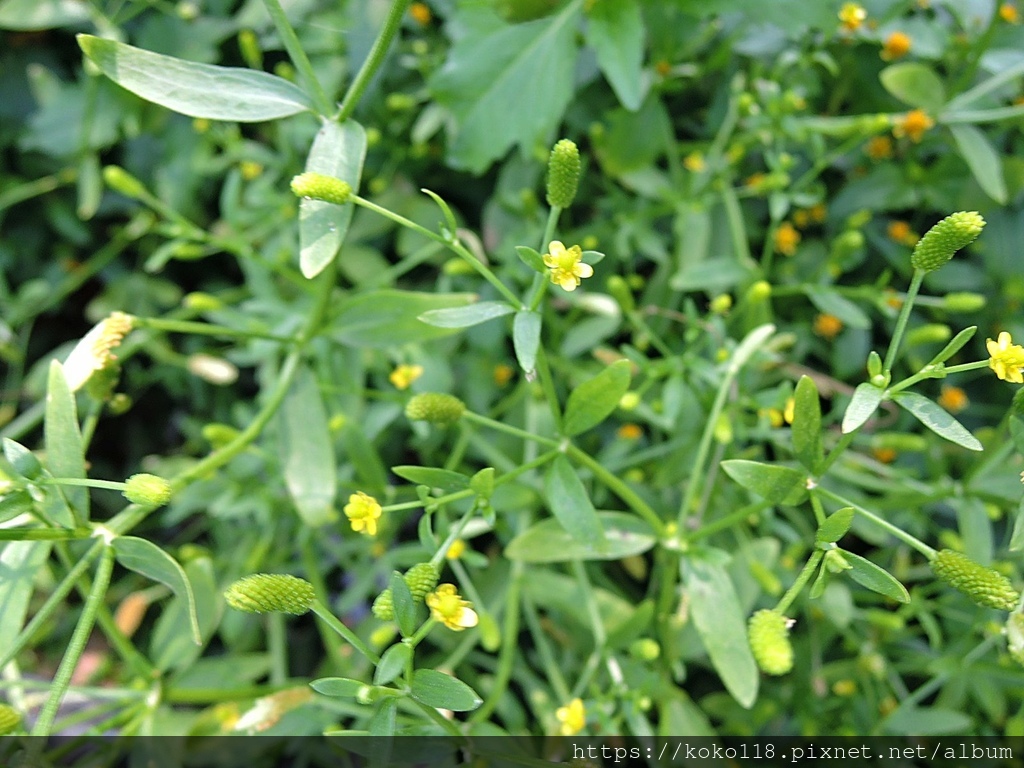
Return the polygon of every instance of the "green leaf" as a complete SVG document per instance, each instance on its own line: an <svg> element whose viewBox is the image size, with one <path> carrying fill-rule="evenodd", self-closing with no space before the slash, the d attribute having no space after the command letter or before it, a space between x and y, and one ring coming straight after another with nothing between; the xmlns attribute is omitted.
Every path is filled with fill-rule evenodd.
<svg viewBox="0 0 1024 768"><path fill-rule="evenodd" d="M1009 547L1009 551L1019 551L1024 548L1024 497L1018 504L1018 508L1015 517Z"/></svg>
<svg viewBox="0 0 1024 768"><path fill-rule="evenodd" d="M397 699L389 697L380 702L374 714L367 723L367 731L370 737L390 737L395 735L397 723ZM388 765L391 751L392 739L386 738L374 738L371 742L371 750L373 754L370 760L370 765Z"/></svg>
<svg viewBox="0 0 1024 768"><path fill-rule="evenodd" d="M3 438L3 447L4 455L12 470L25 479L32 480L38 477L42 471L42 466L37 457L26 447L9 438Z"/></svg>
<svg viewBox="0 0 1024 768"><path fill-rule="evenodd" d="M921 737L942 735L957 736L972 732L976 726L973 718L961 711L938 707L900 706L881 723L882 732L894 736L904 736L909 733Z"/></svg>
<svg viewBox="0 0 1024 768"><path fill-rule="evenodd" d="M1001 205L1006 203L1008 196L1001 159L983 132L973 125L949 125L960 154L967 164L982 190L990 197Z"/></svg>
<svg viewBox="0 0 1024 768"><path fill-rule="evenodd" d="M471 711L480 706L482 700L474 690L456 678L433 669L419 669L414 672L412 680L411 691L412 698L427 706L455 711Z"/></svg>
<svg viewBox="0 0 1024 768"><path fill-rule="evenodd" d="M598 64L622 105L632 111L639 109L643 99L645 89L642 69L644 50L644 27L640 4L632 0L602 0L590 7L586 32L587 43L595 52Z"/></svg>
<svg viewBox="0 0 1024 768"><path fill-rule="evenodd" d="M486 33L463 35L451 48L447 62L437 72L430 84L437 101L454 115L455 130L449 142L449 156L454 164L479 174L516 144L525 149L554 133L572 97L577 51L575 41L579 3L571 3L559 13L548 18L513 26L500 26Z"/></svg>
<svg viewBox="0 0 1024 768"><path fill-rule="evenodd" d="M977 330L977 326L971 326L962 330L951 339L946 345L930 362L932 366L947 360L955 354L974 336Z"/></svg>
<svg viewBox="0 0 1024 768"><path fill-rule="evenodd" d="M750 359L753 355L760 351L775 332L775 326L771 324L764 324L753 329L744 337L734 351L729 360L729 371L738 372Z"/></svg>
<svg viewBox="0 0 1024 768"><path fill-rule="evenodd" d="M843 433L847 434L857 429L865 423L877 409L886 391L869 382L865 382L858 385L845 412L841 428Z"/></svg>
<svg viewBox="0 0 1024 768"><path fill-rule="evenodd" d="M463 474L454 471L441 469L406 465L401 465L390 468L397 475L413 483L424 485L450 492L463 490L470 487L470 478Z"/></svg>
<svg viewBox="0 0 1024 768"><path fill-rule="evenodd" d="M403 637L409 637L414 634L419 624L417 615L416 604L402 575L396 571L392 573L389 584L392 594L396 622Z"/></svg>
<svg viewBox="0 0 1024 768"><path fill-rule="evenodd" d="M328 419L314 374L307 367L301 367L279 412L279 445L284 471L284 479L290 496L303 523L310 527L317 527L337 520L337 515L333 506L337 488L337 473L332 439L328 427Z"/></svg>
<svg viewBox="0 0 1024 768"><path fill-rule="evenodd" d="M548 505L554 516L564 529L574 538L589 548L599 551L606 546L602 524L581 480L566 456L559 454L551 463L545 475L545 495Z"/></svg>
<svg viewBox="0 0 1024 768"><path fill-rule="evenodd" d="M806 475L801 471L788 467L747 460L737 459L723 461L721 465L724 471L738 484L773 504L780 503L795 490L800 488L806 483Z"/></svg>
<svg viewBox="0 0 1024 768"><path fill-rule="evenodd" d="M407 663L412 659L413 647L405 643L400 642L391 646L383 653L374 673L373 681L374 685L386 685L404 673Z"/></svg>
<svg viewBox="0 0 1024 768"><path fill-rule="evenodd" d="M820 401L816 385L810 377L803 375L797 384L794 395L794 415L791 432L794 452L799 462L812 473L816 473L823 460L823 452Z"/></svg>
<svg viewBox="0 0 1024 768"><path fill-rule="evenodd" d="M712 257L686 265L671 277L669 283L671 288L678 291L704 291L713 292L727 290L741 283L750 276L751 270L732 257Z"/></svg>
<svg viewBox="0 0 1024 768"><path fill-rule="evenodd" d="M844 297L834 290L818 286L810 286L805 290L811 302L822 312L833 315L838 318L848 327L861 329L867 329L871 327L870 317L857 305Z"/></svg>
<svg viewBox="0 0 1024 768"><path fill-rule="evenodd" d="M926 65L916 62L907 62L890 65L881 71L879 78L884 88L896 98L906 104L923 109L934 115L944 104L946 100L945 88L940 78Z"/></svg>
<svg viewBox="0 0 1024 768"><path fill-rule="evenodd" d="M195 645L190 624L191 607L187 596L175 595L164 607L154 629L149 655L157 669L163 671L175 669L192 670L193 664L203 651L202 646ZM215 577L212 558L205 556L200 556L189 561L184 568L195 599L195 610L202 638L207 642L220 625L225 606L221 590Z"/></svg>
<svg viewBox="0 0 1024 768"><path fill-rule="evenodd" d="M535 250L527 246L516 246L515 249L518 256L523 263L538 273L543 274L547 273L547 268L543 261L543 256Z"/></svg>
<svg viewBox="0 0 1024 768"><path fill-rule="evenodd" d="M563 421L562 431L565 436L570 437L577 435L599 424L613 412L630 385L632 364L627 360L620 360L607 367L595 376L574 389L568 398Z"/></svg>
<svg viewBox="0 0 1024 768"><path fill-rule="evenodd" d="M38 31L62 27L77 27L89 23L89 9L87 5L75 0L7 0L0 4L0 29L23 31Z"/></svg>
<svg viewBox="0 0 1024 768"><path fill-rule="evenodd" d="M51 551L52 543L43 541L11 541L5 543L0 551L0 617L0 655L5 654L15 643L24 626L37 575L46 562Z"/></svg>
<svg viewBox="0 0 1024 768"><path fill-rule="evenodd" d="M903 585L894 577L882 568L860 556L842 549L842 556L851 567L845 571L854 581L875 592L881 594L901 603L907 603L911 600L909 594Z"/></svg>
<svg viewBox="0 0 1024 768"><path fill-rule="evenodd" d="M749 709L756 699L759 685L759 674L747 641L746 620L733 584L723 566L694 556L686 561L684 580L694 624L714 667L726 688L742 707Z"/></svg>
<svg viewBox="0 0 1024 768"><path fill-rule="evenodd" d="M188 602L188 613L194 641L198 645L203 642L196 611L196 602L191 585L184 571L177 561L152 542L137 537L121 536L113 540L112 545L117 561L124 567L168 587L174 593Z"/></svg>
<svg viewBox="0 0 1024 768"><path fill-rule="evenodd" d="M260 71L195 63L154 53L111 40L80 33L77 37L79 45L87 57L108 77L119 85L142 98L191 117L243 122L261 122L313 110L312 102L300 88L285 79Z"/></svg>
<svg viewBox="0 0 1024 768"><path fill-rule="evenodd" d="M488 501L493 494L495 486L494 480L495 470L493 467L485 467L477 472L470 480L470 488L481 498Z"/></svg>
<svg viewBox="0 0 1024 768"><path fill-rule="evenodd" d="M348 698L354 698L367 683L350 678L332 677L318 679L310 682L310 686L313 690L322 695L331 697Z"/></svg>
<svg viewBox="0 0 1024 768"><path fill-rule="evenodd" d="M838 510L831 515L820 525L816 534L816 542L821 544L836 543L847 533L851 525L855 513L853 507L845 507Z"/></svg>
<svg viewBox="0 0 1024 768"><path fill-rule="evenodd" d="M26 490L22 490L8 491L0 497L0 523L10 520L17 517L22 514L31 513L36 510L36 504L30 493Z"/></svg>
<svg viewBox="0 0 1024 768"><path fill-rule="evenodd" d="M472 326L516 312L515 308L505 302L495 301L485 301L465 306L445 309L430 310L421 315L419 319L430 325L442 328L463 328Z"/></svg>
<svg viewBox="0 0 1024 768"><path fill-rule="evenodd" d="M312 279L330 264L337 254L345 238L352 218L354 203L350 202L340 205L318 200L303 198L300 202L299 220L300 268L306 279ZM350 119L341 124L331 121L326 122L319 130L307 157L305 171L318 173L340 179L350 184L353 191L358 190L367 148L366 132L358 122Z"/></svg>
<svg viewBox="0 0 1024 768"><path fill-rule="evenodd" d="M970 450L983 451L983 445L964 427L951 415L934 402L923 396L912 392L902 391L896 393L891 397L895 402L915 416L921 423L940 436L947 440Z"/></svg>
<svg viewBox="0 0 1024 768"><path fill-rule="evenodd" d="M572 536L557 519L548 519L537 522L514 538L506 547L504 554L509 559L532 563L550 563L577 560L617 560L648 551L656 544L656 536L647 524L635 515L621 512L598 512L598 521L603 530L603 539L597 547L589 545Z"/></svg>
<svg viewBox="0 0 1024 768"><path fill-rule="evenodd" d="M344 302L335 318L331 335L334 340L356 347L385 348L420 342L451 335L458 329L439 328L428 325L419 320L420 316L428 310L467 305L474 299L474 294L441 294L384 289L360 294Z"/></svg>
<svg viewBox="0 0 1024 768"><path fill-rule="evenodd" d="M540 314L534 311L523 310L516 313L513 324L513 344L516 356L521 368L528 373L533 371L536 366L536 357L540 342L540 336L542 319Z"/></svg>
<svg viewBox="0 0 1024 768"><path fill-rule="evenodd" d="M426 188L421 188L421 192L431 197L440 208L445 218L446 226L448 230L448 235L455 237L458 226L455 216L446 202L437 194Z"/></svg>
<svg viewBox="0 0 1024 768"><path fill-rule="evenodd" d="M78 422L75 399L67 384L61 364L55 360L50 363L47 391L44 427L44 436L46 452L45 462L48 470L55 478L86 478L84 451L84 446ZM58 524L67 527L73 527L78 519L89 520L89 498L88 489L84 487L62 486L48 494L47 511Z"/></svg>

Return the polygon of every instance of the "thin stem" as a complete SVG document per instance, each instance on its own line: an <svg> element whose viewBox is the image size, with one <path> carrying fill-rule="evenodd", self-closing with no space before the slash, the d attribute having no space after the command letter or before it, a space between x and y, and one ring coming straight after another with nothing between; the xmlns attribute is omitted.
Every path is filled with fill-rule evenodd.
<svg viewBox="0 0 1024 768"><path fill-rule="evenodd" d="M273 22L292 61L303 80L311 96L320 115L325 118L329 117L335 107L324 90L316 76L311 64L302 47L293 28L287 18L278 0L264 0L264 4Z"/></svg>
<svg viewBox="0 0 1024 768"><path fill-rule="evenodd" d="M913 303L920 288L926 271L917 268L913 275L911 284L907 292L907 297L903 302L883 365L883 373L890 373L908 322Z"/></svg>
<svg viewBox="0 0 1024 768"><path fill-rule="evenodd" d="M912 535L906 532L852 501L838 494L818 486L813 492L820 494L835 501L844 506L850 506L858 513L889 533L923 554L928 560L932 560L936 555L936 550L932 548Z"/></svg>
<svg viewBox="0 0 1024 768"><path fill-rule="evenodd" d="M36 528L6 528L0 530L0 541L59 541L92 538L93 532L89 529L84 528L72 529Z"/></svg>
<svg viewBox="0 0 1024 768"><path fill-rule="evenodd" d="M555 430L561 434L562 428L562 412L543 345L539 345L536 354L536 369L541 386L553 418Z"/></svg>
<svg viewBox="0 0 1024 768"><path fill-rule="evenodd" d="M98 567L96 577L79 619L53 681L50 694L39 715L30 734L37 737L49 734L61 702L70 684L73 673L84 650L92 630L98 608L105 595L110 582L114 561L114 552L112 547L106 546Z"/></svg>
<svg viewBox="0 0 1024 768"><path fill-rule="evenodd" d="M328 610L320 600L315 600L312 606L312 611L326 622L328 626L348 642L375 665L379 664L380 658L374 651L364 644L359 637Z"/></svg>
<svg viewBox="0 0 1024 768"><path fill-rule="evenodd" d="M558 206L552 206L549 213L544 233L541 240L540 249L542 253L547 249L548 245L554 238L555 231L559 217L563 209Z"/></svg>
<svg viewBox="0 0 1024 768"><path fill-rule="evenodd" d="M698 481L702 473L707 460L714 435L714 431L726 401L733 381L738 372L736 366L730 366L720 384L710 411L707 418L683 498L680 506L677 525L680 531L684 530L687 516L691 509L700 487Z"/></svg>
<svg viewBox="0 0 1024 768"><path fill-rule="evenodd" d="M827 471L852 442L855 438L856 430L842 435L826 457L817 477L824 476Z"/></svg>
<svg viewBox="0 0 1024 768"><path fill-rule="evenodd" d="M573 445L569 445L566 450L566 454L578 463L588 468L599 482L603 484L614 493L649 524L660 538L665 535L665 525L657 512L653 509L623 481L608 470L590 455Z"/></svg>
<svg viewBox="0 0 1024 768"><path fill-rule="evenodd" d="M295 343L294 337L288 337L266 332L239 329L201 322L132 316L134 325L139 328L146 328L175 333L249 339L264 339L287 344Z"/></svg>
<svg viewBox="0 0 1024 768"><path fill-rule="evenodd" d="M372 78L382 64L392 40L399 30L402 18L410 0L395 0L366 59L350 85L343 99L336 119L341 122L350 117L358 102L368 86Z"/></svg>
<svg viewBox="0 0 1024 768"><path fill-rule="evenodd" d="M485 416L470 411L466 411L462 418L504 433L516 436L528 441L532 441L555 448L559 447L560 443L556 440L513 427Z"/></svg>
<svg viewBox="0 0 1024 768"><path fill-rule="evenodd" d="M803 589L813 575L817 568L818 564L824 556L824 552L816 549L810 556L801 572L795 581L779 601L775 608L776 611L784 614L791 604Z"/></svg>
<svg viewBox="0 0 1024 768"><path fill-rule="evenodd" d="M766 501L758 501L741 508L721 518L706 523L702 523L699 528L688 535L687 540L691 543L723 530L732 529L736 524L744 521L749 517L762 511L770 506Z"/></svg>
<svg viewBox="0 0 1024 768"><path fill-rule="evenodd" d="M326 604L328 597L328 592L318 563L313 545L312 529L306 528L302 535L300 546L301 555L307 578L313 586L316 598ZM318 618L316 623L322 642L336 669L340 671L346 668L346 661L340 650L339 646L328 633L329 629L325 623Z"/></svg>
<svg viewBox="0 0 1024 768"><path fill-rule="evenodd" d="M476 710L470 718L471 722L483 722L488 719L505 693L512 674L512 669L519 652L518 641L520 610L520 594L524 572L524 561L517 560L512 563L506 598L504 616L504 630L501 649L491 691L480 708Z"/></svg>
<svg viewBox="0 0 1024 768"><path fill-rule="evenodd" d="M554 657L550 645L541 625L537 611L531 600L524 595L523 604L523 614L540 657L541 662L548 677L548 681L560 701L567 702L572 698L570 691L559 666Z"/></svg>

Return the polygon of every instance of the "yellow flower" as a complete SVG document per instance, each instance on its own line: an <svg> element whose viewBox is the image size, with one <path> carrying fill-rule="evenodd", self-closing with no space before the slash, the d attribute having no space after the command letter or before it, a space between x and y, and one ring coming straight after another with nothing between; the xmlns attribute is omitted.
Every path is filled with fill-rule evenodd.
<svg viewBox="0 0 1024 768"><path fill-rule="evenodd" d="M643 436L643 431L641 427L634 423L626 423L619 427L617 431L617 436L624 440L636 440Z"/></svg>
<svg viewBox="0 0 1024 768"><path fill-rule="evenodd" d="M842 27L845 31L852 32L860 28L867 17L867 12L859 3L847 2L841 8L838 15Z"/></svg>
<svg viewBox="0 0 1024 768"><path fill-rule="evenodd" d="M400 364L389 376L389 380L398 390L405 390L416 380L422 375L424 370L422 366L406 364Z"/></svg>
<svg viewBox="0 0 1024 768"><path fill-rule="evenodd" d="M843 328L843 323L839 318L831 314L825 313L819 313L815 318L813 324L813 330L815 334L827 340L831 340L835 338Z"/></svg>
<svg viewBox="0 0 1024 768"><path fill-rule="evenodd" d="M462 539L455 539L448 548L445 554L445 557L450 560L455 560L461 557L461 556L465 551L467 547L466 542Z"/></svg>
<svg viewBox="0 0 1024 768"><path fill-rule="evenodd" d="M252 181L260 176L264 170L264 166L256 161L247 160L241 162L239 168L242 178L248 181Z"/></svg>
<svg viewBox="0 0 1024 768"><path fill-rule="evenodd" d="M420 25L425 26L430 23L432 16L430 9L425 3L419 2L415 2L409 8L410 14Z"/></svg>
<svg viewBox="0 0 1024 768"><path fill-rule="evenodd" d="M952 413L957 413L962 411L969 405L969 401L965 392L961 388L954 386L943 386L937 401L940 406Z"/></svg>
<svg viewBox="0 0 1024 768"><path fill-rule="evenodd" d="M788 424L792 424L795 417L795 397L789 397L784 405L783 414L784 421Z"/></svg>
<svg viewBox="0 0 1024 768"><path fill-rule="evenodd" d="M887 136L875 136L866 143L865 148L865 153L873 160L883 160L892 157L893 148L891 139Z"/></svg>
<svg viewBox="0 0 1024 768"><path fill-rule="evenodd" d="M494 368L493 375L495 383L499 386L503 387L511 380L515 372L511 366L506 364L499 364Z"/></svg>
<svg viewBox="0 0 1024 768"><path fill-rule="evenodd" d="M1019 384L1024 383L1024 347L1012 343L1011 335L1004 331L999 333L997 342L987 338L986 344L990 355L989 366L1000 379Z"/></svg>
<svg viewBox="0 0 1024 768"><path fill-rule="evenodd" d="M897 138L906 136L916 143L921 141L923 134L934 126L934 122L927 113L920 109L915 109L905 114L902 119L897 120L896 124L893 129L893 133Z"/></svg>
<svg viewBox="0 0 1024 768"><path fill-rule="evenodd" d="M1005 2L999 5L998 13L1001 19L1006 22L1011 24L1015 24L1019 23L1020 17L1019 11L1015 4L1010 2Z"/></svg>
<svg viewBox="0 0 1024 768"><path fill-rule="evenodd" d="M586 724L586 712L581 698L575 698L565 706L558 708L555 713L557 719L561 724L559 733L563 736L572 736L582 731Z"/></svg>
<svg viewBox="0 0 1024 768"><path fill-rule="evenodd" d="M801 235L793 225L788 221L782 223L775 232L774 237L774 243L777 250L784 255L791 256L795 254L797 246L801 239Z"/></svg>
<svg viewBox="0 0 1024 768"><path fill-rule="evenodd" d="M471 607L471 603L461 598L454 584L446 583L438 586L435 591L427 595L425 599L426 604L431 610L432 617L454 631L460 631L477 625L478 617Z"/></svg>
<svg viewBox="0 0 1024 768"><path fill-rule="evenodd" d="M907 222L899 220L894 220L887 225L887 234L890 239L900 244L910 247L914 246L921 238L911 230L910 226Z"/></svg>
<svg viewBox="0 0 1024 768"><path fill-rule="evenodd" d="M577 244L567 249L561 241L551 241L548 246L549 253L543 256L544 263L550 270L550 277L551 281L567 291L572 291L581 284L581 278L587 278L593 275L593 268L589 265L582 262L582 250Z"/></svg>
<svg viewBox="0 0 1024 768"><path fill-rule="evenodd" d="M886 464L890 464L897 458L897 454L896 450L890 447L876 447L871 449L872 454L875 459L881 463Z"/></svg>
<svg viewBox="0 0 1024 768"><path fill-rule="evenodd" d="M883 60L888 61L898 59L906 55L911 49L912 41L909 35L899 31L894 31L885 40L880 56Z"/></svg>
<svg viewBox="0 0 1024 768"><path fill-rule="evenodd" d="M706 169L706 163L704 157L700 152L694 151L686 156L683 160L683 164L686 169L692 172L697 173Z"/></svg>
<svg viewBox="0 0 1024 768"><path fill-rule="evenodd" d="M766 418L772 428L780 428L784 422L784 419L782 411L776 408L767 408L758 410L758 416Z"/></svg>
<svg viewBox="0 0 1024 768"><path fill-rule="evenodd" d="M362 532L370 536L375 536L377 531L377 522L382 513L382 508L375 498L361 491L360 491L349 496L349 501L343 510L350 522L352 529L357 532Z"/></svg>

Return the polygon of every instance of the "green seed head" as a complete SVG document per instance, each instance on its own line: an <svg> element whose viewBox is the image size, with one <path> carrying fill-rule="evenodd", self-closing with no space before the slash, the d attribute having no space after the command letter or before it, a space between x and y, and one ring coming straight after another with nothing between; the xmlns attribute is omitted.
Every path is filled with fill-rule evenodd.
<svg viewBox="0 0 1024 768"><path fill-rule="evenodd" d="M1012 586L1008 579L994 570L979 564L962 554L948 549L942 549L931 562L931 568L938 578L963 593L976 603L983 606L1009 611L1015 608L1020 598L1019 593Z"/></svg>
<svg viewBox="0 0 1024 768"><path fill-rule="evenodd" d="M412 397L407 404L405 411L407 417L411 420L422 420L441 425L451 424L459 420L465 411L465 404L459 399L451 395L440 393L424 393Z"/></svg>
<svg viewBox="0 0 1024 768"><path fill-rule="evenodd" d="M349 201L352 194L352 186L343 180L310 171L295 176L291 183L291 189L296 196L314 199L338 205L342 205Z"/></svg>
<svg viewBox="0 0 1024 768"><path fill-rule="evenodd" d="M911 263L914 268L929 272L939 268L951 259L956 252L977 239L985 225L984 219L976 212L957 212L943 219L932 227L916 245L911 258Z"/></svg>
<svg viewBox="0 0 1024 768"><path fill-rule="evenodd" d="M581 167L579 152L575 143L567 139L563 139L556 143L551 152L548 164L547 195L547 202L551 207L565 208L569 207L575 198Z"/></svg>
<svg viewBox="0 0 1024 768"><path fill-rule="evenodd" d="M9 734L17 728L21 720L21 716L19 712L9 705L4 704L0 704L0 736Z"/></svg>
<svg viewBox="0 0 1024 768"><path fill-rule="evenodd" d="M789 638L789 619L776 611L764 609L753 614L748 623L748 639L755 660L760 669L769 675L782 675L789 672L793 665L793 650Z"/></svg>
<svg viewBox="0 0 1024 768"><path fill-rule="evenodd" d="M383 621L391 621L395 618L392 593L390 589L386 589L378 595L373 604L371 609L374 616Z"/></svg>
<svg viewBox="0 0 1024 768"><path fill-rule="evenodd" d="M426 595L436 587L440 575L438 567L430 562L413 565L404 575L404 579L415 601L422 601Z"/></svg>
<svg viewBox="0 0 1024 768"><path fill-rule="evenodd" d="M279 612L301 615L307 613L311 608L315 599L314 587L306 580L289 575L277 574L256 574L238 580L227 589L224 594L229 605L237 610L252 613L266 613Z"/></svg>
<svg viewBox="0 0 1024 768"><path fill-rule="evenodd" d="M123 495L132 503L147 506L160 506L166 504L171 498L171 485L166 479L150 474L134 474L126 480Z"/></svg>

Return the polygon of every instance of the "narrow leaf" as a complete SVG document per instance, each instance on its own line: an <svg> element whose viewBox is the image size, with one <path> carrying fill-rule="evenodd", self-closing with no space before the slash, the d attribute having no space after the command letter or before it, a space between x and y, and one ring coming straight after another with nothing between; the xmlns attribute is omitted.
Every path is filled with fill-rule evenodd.
<svg viewBox="0 0 1024 768"><path fill-rule="evenodd" d="M632 364L627 360L619 360L573 390L568 400L563 421L563 434L569 437L579 434L599 424L613 412L630 385Z"/></svg>
<svg viewBox="0 0 1024 768"><path fill-rule="evenodd" d="M78 422L75 399L67 384L61 364L52 360L49 370L44 425L44 437L46 452L45 462L48 470L55 478L86 478L84 446ZM87 489L83 487L63 486L48 495L47 511L59 525L73 527L77 518L89 520L89 497Z"/></svg>
<svg viewBox="0 0 1024 768"><path fill-rule="evenodd" d="M414 483L441 489L450 492L463 490L469 487L469 478L465 475L454 471L435 468L402 465L391 468L394 473L400 477Z"/></svg>
<svg viewBox="0 0 1024 768"><path fill-rule="evenodd" d="M541 322L541 315L535 311L524 310L516 313L513 324L513 343L517 360L524 371L528 373L533 371L536 366L536 357L540 342Z"/></svg>
<svg viewBox="0 0 1024 768"><path fill-rule="evenodd" d="M412 680L411 691L412 698L427 706L455 711L472 711L478 707L483 701L472 688L456 678L433 669L419 669L414 672Z"/></svg>
<svg viewBox="0 0 1024 768"><path fill-rule="evenodd" d="M546 274L547 268L543 261L543 256L535 250L527 246L516 246L515 250L520 259L524 264L540 274Z"/></svg>
<svg viewBox="0 0 1024 768"><path fill-rule="evenodd" d="M353 679L336 677L329 677L315 680L310 683L311 688L322 695L333 697L350 698L354 698L358 693L366 684L362 681Z"/></svg>
<svg viewBox="0 0 1024 768"><path fill-rule="evenodd" d="M911 600L909 594L903 585L894 577L882 568L860 556L844 550L841 554L851 567L845 572L858 583L867 588L901 603L907 603Z"/></svg>
<svg viewBox="0 0 1024 768"><path fill-rule="evenodd" d="M949 125L960 154L967 164L979 185L986 194L1001 205L1007 202L1007 187L1004 178L1002 162L998 154L983 132L971 125Z"/></svg>
<svg viewBox="0 0 1024 768"><path fill-rule="evenodd" d="M714 667L726 688L742 707L749 709L756 699L759 685L759 675L747 641L745 616L733 585L724 566L694 557L687 561L684 577L694 624Z"/></svg>
<svg viewBox="0 0 1024 768"><path fill-rule="evenodd" d="M975 334L977 330L977 326L971 326L962 330L952 339L945 346L930 362L931 366L946 361L959 351Z"/></svg>
<svg viewBox="0 0 1024 768"><path fill-rule="evenodd" d="M453 213L447 203L437 194L430 190L425 188L421 188L421 192L431 197L441 209L444 216L449 235L454 237L457 229L457 222Z"/></svg>
<svg viewBox="0 0 1024 768"><path fill-rule="evenodd" d="M470 327L515 312L515 308L505 302L493 301L486 301L459 307L429 310L418 317L421 321L433 326L444 328L459 328Z"/></svg>
<svg viewBox="0 0 1024 768"><path fill-rule="evenodd" d="M599 66L611 85L620 102L631 112L639 109L645 92L642 68L644 51L644 27L640 4L632 0L602 0L590 6L586 36L587 43L595 52Z"/></svg>
<svg viewBox="0 0 1024 768"><path fill-rule="evenodd" d="M373 681L375 685L386 685L400 676L405 670L407 663L411 660L413 648L402 641L391 646L383 653L374 673Z"/></svg>
<svg viewBox="0 0 1024 768"><path fill-rule="evenodd" d="M771 503L776 504L781 502L806 482L806 475L798 470L788 467L747 460L736 459L723 461L721 465L725 472L740 485Z"/></svg>
<svg viewBox="0 0 1024 768"><path fill-rule="evenodd" d="M157 582L164 584L178 596L188 601L189 617L194 641L197 645L203 643L197 615L195 599L191 585L184 571L177 561L152 542L137 537L121 536L114 539L112 544L117 561L124 567Z"/></svg>
<svg viewBox="0 0 1024 768"><path fill-rule="evenodd" d="M328 421L315 376L308 368L303 367L298 372L281 409L280 418L280 447L286 485L300 517L307 526L317 527L338 519L333 504L336 492L336 466L332 442L328 427Z"/></svg>
<svg viewBox="0 0 1024 768"><path fill-rule="evenodd" d="M844 507L832 514L820 525L816 534L816 542L825 544L838 542L848 532L855 514L853 507Z"/></svg>
<svg viewBox="0 0 1024 768"><path fill-rule="evenodd" d="M547 519L537 522L514 538L506 547L504 554L508 559L532 563L550 563L577 560L617 560L648 551L655 545L656 537L647 524L635 515L619 512L598 512L598 520L603 530L603 539L598 547L588 545L573 536L555 519Z"/></svg>
<svg viewBox="0 0 1024 768"><path fill-rule="evenodd" d="M902 391L893 395L893 400L912 414L923 424L931 430L945 439L970 450L983 451L983 445L961 424L951 415L934 402L923 396L912 392Z"/></svg>
<svg viewBox="0 0 1024 768"><path fill-rule="evenodd" d="M300 248L300 269L307 280L315 277L335 258L346 236L353 213L354 204L350 202L341 205L305 198L300 201L299 224ZM331 121L324 124L317 134L306 161L305 171L319 173L340 179L348 183L354 191L358 189L367 147L365 129L355 121L350 119L341 124Z"/></svg>
<svg viewBox="0 0 1024 768"><path fill-rule="evenodd" d="M246 69L195 63L154 53L111 40L80 33L77 37L79 45L87 57L108 77L119 85L142 98L191 117L244 122L259 122L313 110L312 102L303 91L289 81L268 73Z"/></svg>
<svg viewBox="0 0 1024 768"><path fill-rule="evenodd" d="M574 538L589 548L599 551L606 547L603 528L583 484L572 465L565 456L560 454L551 463L545 477L545 496L552 513L564 529Z"/></svg>
<svg viewBox="0 0 1024 768"><path fill-rule="evenodd" d="M1009 551L1019 551L1024 549L1024 498L1022 498L1018 505L1018 509L1015 517L1009 547Z"/></svg>
<svg viewBox="0 0 1024 768"><path fill-rule="evenodd" d="M791 430L794 452L801 464L814 474L823 460L823 452L820 403L818 392L813 380L806 375L801 377L795 389L794 398L794 416Z"/></svg>
<svg viewBox="0 0 1024 768"><path fill-rule="evenodd" d="M370 737L376 737L371 740L371 750L370 764L383 766L389 764L393 739L381 737L391 737L395 735L397 724L397 703L396 699L389 697L380 702L376 711L367 724L367 731Z"/></svg>
<svg viewBox="0 0 1024 768"><path fill-rule="evenodd" d="M38 573L46 562L51 551L52 543L43 541L11 541L5 543L0 551L0 615L4 618L0 623L0 654L5 654L15 643L24 625Z"/></svg>
<svg viewBox="0 0 1024 768"><path fill-rule="evenodd" d="M746 335L734 351L729 361L729 371L738 372L756 352L762 349L765 344L775 331L775 326L771 324L765 324L755 328Z"/></svg>
<svg viewBox="0 0 1024 768"><path fill-rule="evenodd" d="M880 388L869 382L865 382L858 385L844 415L841 429L843 433L847 434L857 429L865 423L877 409L884 395L884 389Z"/></svg>
<svg viewBox="0 0 1024 768"><path fill-rule="evenodd" d="M395 617L396 622L403 637L409 637L414 634L418 626L416 606L408 586L400 573L393 572L389 582L389 587L392 593Z"/></svg>
<svg viewBox="0 0 1024 768"><path fill-rule="evenodd" d="M25 479L32 480L38 477L42 470L42 466L37 457L26 447L9 438L3 438L3 448L4 456L13 471Z"/></svg>
<svg viewBox="0 0 1024 768"><path fill-rule="evenodd" d="M430 326L419 320L419 316L430 310L469 304L474 298L473 294L443 294L386 289L363 293L345 301L335 317L331 337L341 343L359 347L386 348L425 341L450 335L457 330Z"/></svg>

